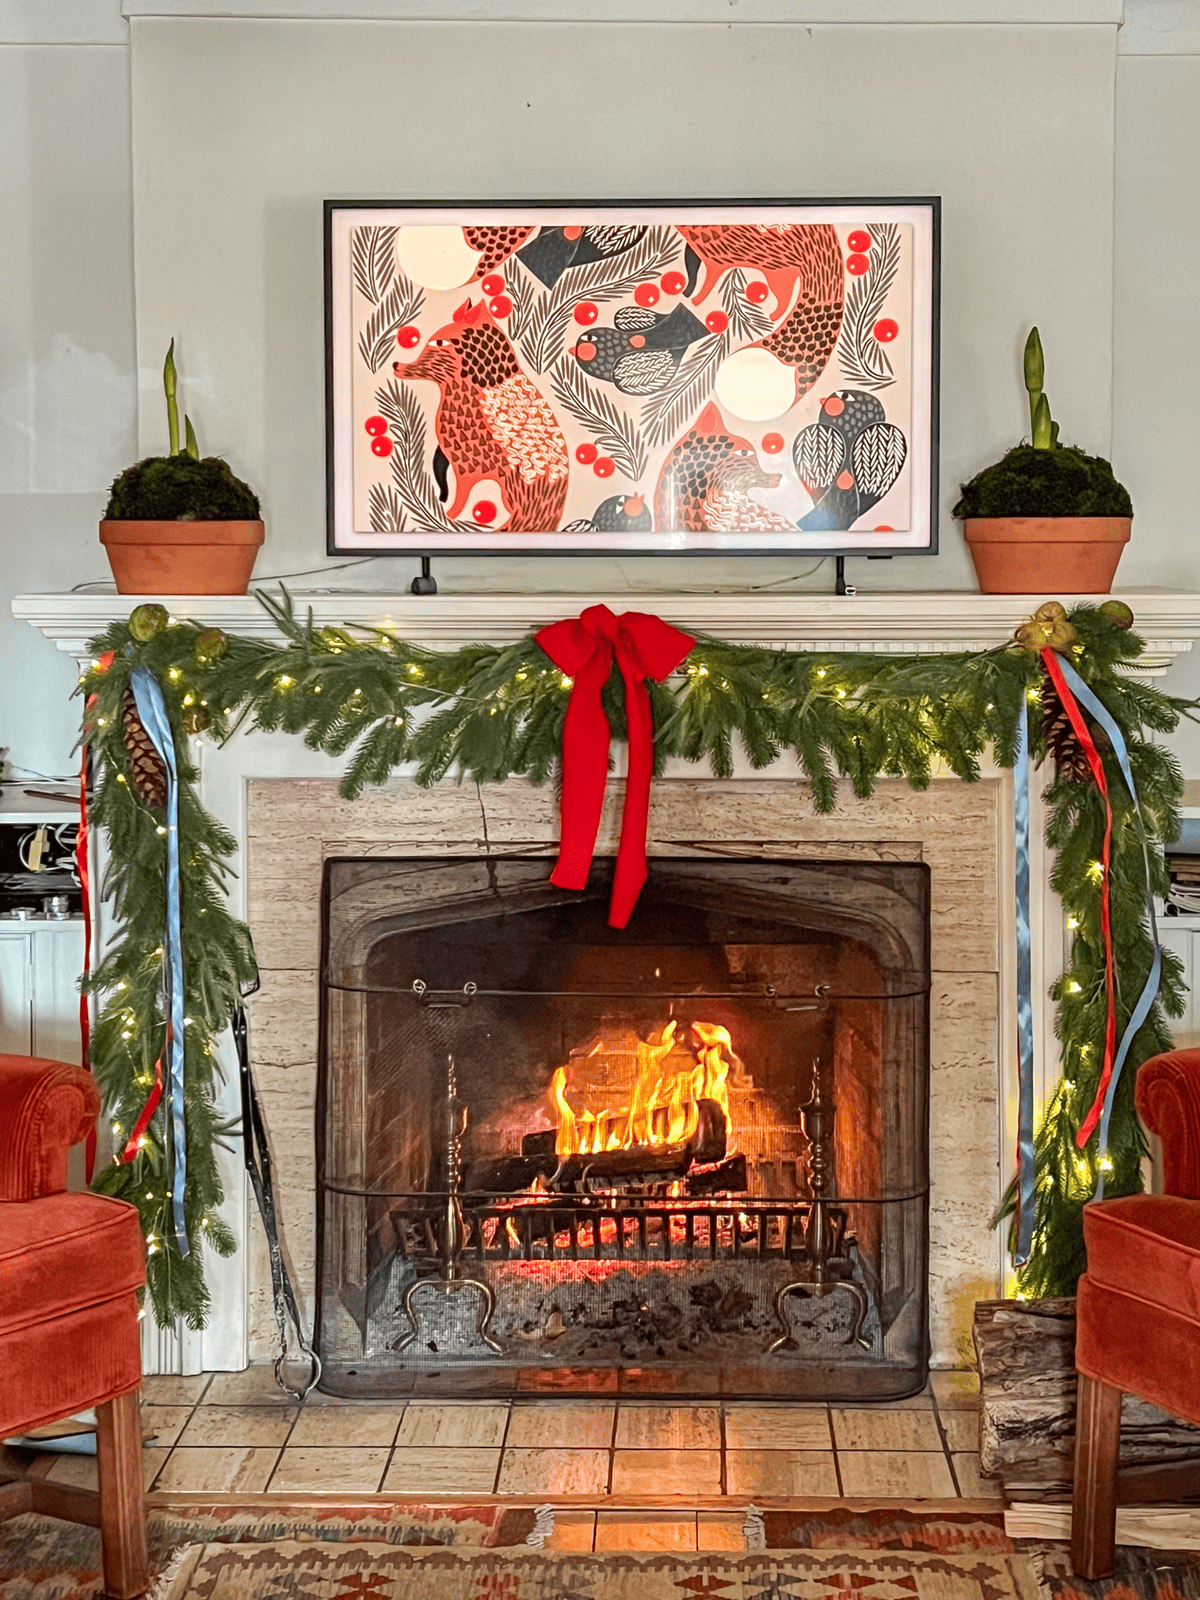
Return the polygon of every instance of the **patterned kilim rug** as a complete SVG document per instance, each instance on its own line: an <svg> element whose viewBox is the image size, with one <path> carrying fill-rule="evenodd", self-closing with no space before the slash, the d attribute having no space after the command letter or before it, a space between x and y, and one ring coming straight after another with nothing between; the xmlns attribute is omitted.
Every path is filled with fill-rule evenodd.
<svg viewBox="0 0 1200 1600"><path fill-rule="evenodd" d="M1065 1545L1056 1545L1028 1546L1032 1562L1039 1576L1044 1600L1200 1600L1200 1558L1195 1551L1179 1552L1128 1546L1117 1546L1113 1573L1109 1578L1090 1583L1075 1577L1070 1568L1069 1554Z"/></svg>
<svg viewBox="0 0 1200 1600"><path fill-rule="evenodd" d="M766 1552L750 1555L608 1553L591 1555L399 1548L374 1542L322 1547L294 1540L254 1548L208 1544L190 1551L166 1591L164 1600L417 1600L689 1600L701 1596L722 1600L1038 1600L1038 1583L1028 1559L1018 1553L948 1556L909 1552Z"/></svg>

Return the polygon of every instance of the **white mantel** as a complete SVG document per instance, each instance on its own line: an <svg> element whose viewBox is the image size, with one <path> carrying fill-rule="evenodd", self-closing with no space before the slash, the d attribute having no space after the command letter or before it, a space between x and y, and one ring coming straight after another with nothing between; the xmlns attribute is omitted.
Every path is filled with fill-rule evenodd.
<svg viewBox="0 0 1200 1600"><path fill-rule="evenodd" d="M587 596L578 593L470 594L446 592L431 596L374 592L292 593L298 615L311 608L317 623L387 627L404 637L440 647L478 641L505 644L598 601L616 611L649 610L677 625L734 642L801 649L933 653L984 648L1004 642L1043 597L954 591L864 593L843 597L806 591L699 593L637 590ZM277 638L274 622L254 596L128 596L74 594L20 595L13 600L13 615L28 622L76 660L87 656L87 641L116 620L124 619L141 598L158 599L179 617L256 638ZM1200 594L1157 588L1117 590L1135 613L1135 625L1148 645L1138 671L1160 675L1176 656L1189 652L1200 631ZM1065 605L1100 597L1062 595Z"/></svg>
<svg viewBox="0 0 1200 1600"><path fill-rule="evenodd" d="M1002 644L1043 598L940 591L836 596L813 593L697 593L638 590L598 595L547 593L511 595L441 593L431 597L367 592L292 595L300 617L311 607L317 624L379 626L436 648L474 641L505 644L600 600L615 610L652 611L683 627L734 642L808 650L926 653L978 649ZM233 915L248 918L246 870L250 789L255 780L336 779L343 765L289 736L242 731L223 748L206 738L193 740L201 803L236 839L228 901ZM273 621L255 597L150 597L74 594L19 596L12 609L81 665L91 657L88 642L146 598L162 600L173 616L263 639L278 637ZM219 1313L204 1333L158 1334L146 1320L143 1359L148 1371L193 1371L244 1366L248 1347L248 1287L245 1251L228 1260L210 1259L205 1270ZM1058 1072L1049 986L1061 968L1063 943L1061 908L1049 889L1039 784L1035 786L1033 860L1034 977L1039 1095ZM1200 631L1200 594L1147 589L1122 591L1148 648L1138 674L1163 675L1175 658L1190 651ZM999 1150L1013 1148L1012 1100L1005 1063L1013 1060L1011 956L1001 955L996 1083ZM249 1195L239 1159L220 1158L227 1199L221 1213L240 1240L247 1237ZM227 1112L237 1116L237 1071L226 1039L222 1047ZM999 882L1011 881L1011 822L1000 821ZM1012 951L1011 900L998 899L1001 950ZM802 776L789 757L763 776L785 779ZM672 761L667 777L703 778L704 771ZM749 765L739 762L738 779L753 778ZM99 948L109 930L100 919ZM1006 799L999 816L1010 815Z"/></svg>

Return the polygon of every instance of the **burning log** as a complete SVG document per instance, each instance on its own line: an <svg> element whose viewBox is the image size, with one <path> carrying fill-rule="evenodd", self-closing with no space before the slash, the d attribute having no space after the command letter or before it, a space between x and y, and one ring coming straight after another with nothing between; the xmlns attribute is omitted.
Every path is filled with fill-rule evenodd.
<svg viewBox="0 0 1200 1600"><path fill-rule="evenodd" d="M702 1100L697 1103L694 1132L684 1141L646 1145L638 1144L585 1154L581 1153L559 1156L555 1148L558 1130L548 1129L526 1135L522 1141L522 1157L540 1160L545 1177L555 1176L556 1183L578 1182L586 1173L594 1178L647 1179L684 1176L693 1165L721 1162L726 1157L727 1131L724 1111L715 1101Z"/></svg>

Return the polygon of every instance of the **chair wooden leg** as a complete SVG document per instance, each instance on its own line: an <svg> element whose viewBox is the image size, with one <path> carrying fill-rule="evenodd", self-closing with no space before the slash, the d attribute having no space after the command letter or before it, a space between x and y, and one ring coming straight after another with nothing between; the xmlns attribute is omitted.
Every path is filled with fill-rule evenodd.
<svg viewBox="0 0 1200 1600"><path fill-rule="evenodd" d="M1106 1383L1081 1373L1078 1377L1076 1416L1076 1437L1072 1510L1071 1560L1075 1574L1091 1581L1109 1575L1114 1565L1116 1498L1122 1391Z"/></svg>
<svg viewBox="0 0 1200 1600"><path fill-rule="evenodd" d="M117 1600L131 1600L143 1594L149 1585L142 1450L138 1397L136 1389L97 1407L97 1448L105 1593Z"/></svg>

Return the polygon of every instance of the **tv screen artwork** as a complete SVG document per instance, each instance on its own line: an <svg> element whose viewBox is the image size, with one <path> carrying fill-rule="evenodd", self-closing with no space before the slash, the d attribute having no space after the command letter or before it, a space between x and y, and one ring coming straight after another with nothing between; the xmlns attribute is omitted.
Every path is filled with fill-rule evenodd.
<svg viewBox="0 0 1200 1600"><path fill-rule="evenodd" d="M354 553L909 554L936 550L936 496L939 201L919 199L734 203L425 205L326 201L325 218L329 550Z"/></svg>

